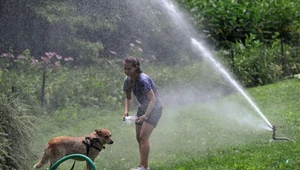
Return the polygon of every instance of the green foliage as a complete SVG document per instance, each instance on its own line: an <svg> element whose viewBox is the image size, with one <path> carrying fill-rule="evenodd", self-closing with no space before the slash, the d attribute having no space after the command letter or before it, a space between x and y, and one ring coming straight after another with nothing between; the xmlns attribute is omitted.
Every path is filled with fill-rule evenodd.
<svg viewBox="0 0 300 170"><path fill-rule="evenodd" d="M30 103L34 105L36 104L38 97L36 93L37 84L34 83L40 80L36 72L36 68L32 63L33 58L30 53L29 50L25 50L21 55L15 56L11 53L4 53L0 55L0 66L0 90L3 95L10 96L17 96Z"/></svg>
<svg viewBox="0 0 300 170"><path fill-rule="evenodd" d="M218 56L224 59L225 63L230 63L232 69L238 80L242 82L244 86L251 87L259 85L264 85L273 83L279 80L284 76L284 72L281 53L286 56L284 57L288 62L287 66L291 74L296 74L300 68L298 62L298 57L295 56L295 51L290 46L281 44L281 42L278 38L270 42L270 45L265 44L258 40L255 35L251 34L245 38L245 43L238 42L234 43L231 43L233 52L233 54L225 50L219 52ZM283 46L286 50L282 52L281 46ZM230 56L233 58L229 61Z"/></svg>
<svg viewBox="0 0 300 170"><path fill-rule="evenodd" d="M111 27L111 24L102 17L98 15L87 15L78 13L77 10L76 4L68 2L45 2L44 6L37 6L35 9L36 13L38 14L51 24L51 29L53 29L53 33L51 33L50 40L50 46L54 49L63 53L73 56L88 56L91 58L95 57L99 57L99 53L103 50L103 47L101 41L93 41L91 37L83 36L80 30L85 30L85 35L91 34L93 32L97 32Z"/></svg>
<svg viewBox="0 0 300 170"><path fill-rule="evenodd" d="M280 63L278 62L276 54L277 54L281 51L278 51L279 47L276 47L274 42L274 48L266 48L266 46L258 40L255 40L255 35L250 35L250 37L247 37L244 45L238 42L232 45L234 50L234 72L238 78L244 85L249 87L268 84L275 82L281 77L282 71Z"/></svg>
<svg viewBox="0 0 300 170"><path fill-rule="evenodd" d="M260 1L247 1L227 0L223 1L215 0L208 1L188 0L178 0L178 2L183 4L184 7L190 10L193 15L194 20L199 30L203 30L207 31L208 38L212 38L212 41L219 46L230 48L227 41L231 42L240 41L244 42L247 35L253 34L260 40L264 42L272 40L272 36L279 32L280 34L279 38L283 38L287 44L291 39L290 35L298 32L299 28L299 23L298 21L299 13L298 9L300 5L294 1L283 0L283 1L264 0Z"/></svg>
<svg viewBox="0 0 300 170"><path fill-rule="evenodd" d="M29 48L34 56L41 56L47 51L55 51L61 55L74 57L73 65L90 65L95 63L98 58L107 58L111 51L115 52L116 57L120 58L126 56L128 51L128 45L138 40L142 42L139 46L145 52L142 54L138 53L142 58L149 59L154 56L159 62L174 65L188 58L193 58L192 54L188 52L190 43L186 28L190 25L175 26L171 16L165 14L166 9L162 9L160 4L150 3L146 0L139 1L105 0L100 1L92 0L88 2L69 0L61 2L56 0L49 2L35 0L31 1L22 0L13 3L5 0L0 16L3 26L1 30L2 36L0 40L0 51L8 52L11 48L17 53ZM247 38L253 35L261 42L268 45L279 39L286 44L285 50L295 49L299 40L299 5L296 1L280 0L282 1L266 0L243 1L233 0L226 0L222 1L216 0L177 0L183 7L187 8L191 15L186 20L191 18L196 27L196 31L206 35L206 40L212 43L214 48L220 49L231 50L233 43L240 42L244 44ZM289 65L288 60L281 56L280 60L284 60L288 64L283 64L284 74L288 75L296 70L294 64Z"/></svg>
<svg viewBox="0 0 300 170"><path fill-rule="evenodd" d="M299 2L285 0L281 1L265 0L259 1L245 1L227 0L223 1L215 0L210 1L182 0L178 0L179 3L190 11L193 17L193 21L198 29L206 35L206 40L210 42L213 46L217 48L218 52L226 51L230 55L223 55L219 58L227 57L223 60L230 64L239 79L243 82L245 86L249 87L271 83L277 81L279 78L297 73L299 69L298 58L299 54L297 48L299 41Z"/></svg>
<svg viewBox="0 0 300 170"><path fill-rule="evenodd" d="M32 137L34 130L34 125L37 120L33 115L31 108L23 102L17 98L8 98L2 95L0 97L0 113L1 117L0 122L0 169L27 169L29 164L28 162L28 158L33 157L34 154L31 152L30 145L32 141Z"/></svg>
<svg viewBox="0 0 300 170"><path fill-rule="evenodd" d="M117 107L121 105L123 95L122 86L122 81L124 77L119 65L118 61L110 60L112 61L102 60L98 60L99 65L88 68L77 67L75 68L65 68L58 70L54 72L48 72L46 81L45 90L45 97L49 110L55 110L58 108L63 108L69 105L79 105L82 107Z"/></svg>

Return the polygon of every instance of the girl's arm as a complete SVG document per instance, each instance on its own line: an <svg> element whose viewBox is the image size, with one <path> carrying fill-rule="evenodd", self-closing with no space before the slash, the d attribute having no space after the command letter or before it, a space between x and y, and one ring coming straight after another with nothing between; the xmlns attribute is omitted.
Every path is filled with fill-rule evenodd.
<svg viewBox="0 0 300 170"><path fill-rule="evenodd" d="M125 117L129 115L128 114L130 109L131 99L131 91L127 92L126 91L126 95L124 103L124 108L123 121Z"/></svg>

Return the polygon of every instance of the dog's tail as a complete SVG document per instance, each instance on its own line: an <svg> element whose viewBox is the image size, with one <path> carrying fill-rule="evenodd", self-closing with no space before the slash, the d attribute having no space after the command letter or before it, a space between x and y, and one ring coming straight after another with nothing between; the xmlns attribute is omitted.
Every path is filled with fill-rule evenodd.
<svg viewBox="0 0 300 170"><path fill-rule="evenodd" d="M40 168L47 163L49 159L48 147L48 145L45 149L43 154L42 157L41 157L39 162L34 165L34 169Z"/></svg>

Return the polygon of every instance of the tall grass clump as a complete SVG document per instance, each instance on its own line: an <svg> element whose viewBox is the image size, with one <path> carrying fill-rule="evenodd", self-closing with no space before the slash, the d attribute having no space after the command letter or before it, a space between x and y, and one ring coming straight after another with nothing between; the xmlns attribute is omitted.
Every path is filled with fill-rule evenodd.
<svg viewBox="0 0 300 170"><path fill-rule="evenodd" d="M30 143L32 142L32 138L35 130L35 122L38 120L33 115L32 110L29 105L26 104L17 98L8 98L2 95L0 97L0 137L1 135L0 142L0 169L28 169L29 162L29 158L35 156L31 149Z"/></svg>

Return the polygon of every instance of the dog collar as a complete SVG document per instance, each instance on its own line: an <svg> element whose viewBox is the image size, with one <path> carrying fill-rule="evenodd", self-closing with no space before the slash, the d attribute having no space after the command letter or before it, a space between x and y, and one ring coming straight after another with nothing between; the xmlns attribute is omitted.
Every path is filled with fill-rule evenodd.
<svg viewBox="0 0 300 170"><path fill-rule="evenodd" d="M98 147L94 145L99 142L101 144L99 139L97 138L84 137L86 138L84 139L86 140L82 141L85 146L86 144L87 152L87 157L89 153L89 151L91 147L95 149L99 152L102 150Z"/></svg>

